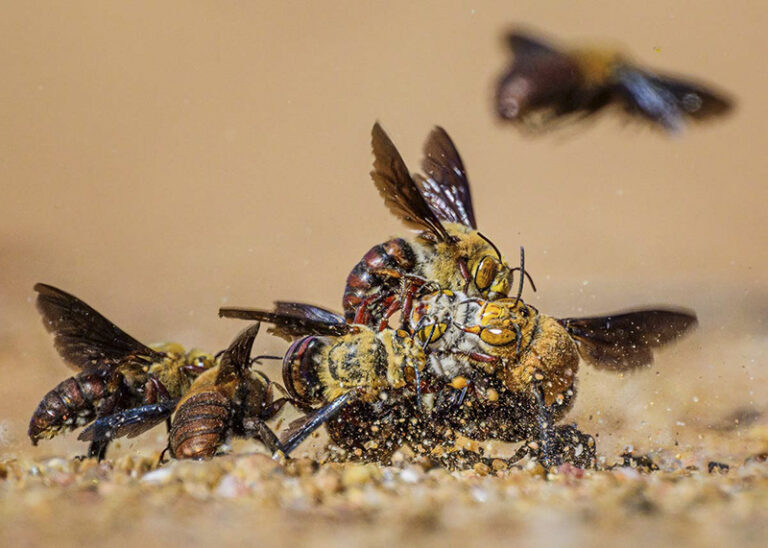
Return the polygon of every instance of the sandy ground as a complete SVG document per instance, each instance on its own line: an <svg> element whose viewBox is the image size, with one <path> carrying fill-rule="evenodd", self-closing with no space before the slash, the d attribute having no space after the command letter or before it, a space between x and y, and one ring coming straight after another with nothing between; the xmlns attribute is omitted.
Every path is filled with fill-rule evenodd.
<svg viewBox="0 0 768 548"><path fill-rule="evenodd" d="M768 267L765 145L768 84L764 66L766 11L763 3L661 2L560 2L346 3L301 4L121 3L10 6L0 22L2 81L0 85L0 160L3 190L0 227L0 539L19 545L59 544L239 542L367 545L510 542L533 545L629 543L766 544L767 464L744 460L768 450L768 356ZM112 450L104 466L70 460L84 449L71 435L31 448L25 435L29 416L44 392L70 373L56 355L33 307L32 284L43 280L79 295L142 341L172 340L213 350L222 349L241 326L215 317L221 304L266 306L274 299L303 300L338 309L347 271L371 245L403 230L384 208L369 178L369 128L378 118L415 170L422 141L434 123L443 125L455 139L470 174L480 227L511 257L521 244L540 291L525 298L554 316L591 315L644 304L677 304L697 310L701 326L695 334L662 352L650 370L621 377L583 369L578 402L569 418L596 435L604 466L616 463L627 446L656 460L662 470L649 473L630 468L580 474L565 469L548 477L537 470L445 472L414 467L370 468L273 464L252 444L235 444L235 454L206 464L176 463L152 472L162 441L161 429ZM492 83L507 60L500 32L520 21L566 39L600 38L621 44L643 63L715 82L735 95L739 105L732 117L673 138L609 117L559 134L531 140L492 118ZM258 352L284 351L282 341L262 336ZM301 447L296 455L315 457L323 438ZM707 473L710 460L730 464L728 473Z"/></svg>

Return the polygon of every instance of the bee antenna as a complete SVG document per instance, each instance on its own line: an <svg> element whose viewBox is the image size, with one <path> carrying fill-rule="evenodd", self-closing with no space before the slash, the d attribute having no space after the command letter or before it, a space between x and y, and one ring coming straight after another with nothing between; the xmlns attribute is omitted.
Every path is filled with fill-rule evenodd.
<svg viewBox="0 0 768 548"><path fill-rule="evenodd" d="M521 246L520 251L521 251L520 258L520 265L519 269L521 273L520 278L518 289L514 306L517 306L520 300L522 295L525 277L525 255L524 248L525 247Z"/></svg>
<svg viewBox="0 0 768 548"><path fill-rule="evenodd" d="M479 231L477 234L491 246L497 255L499 262L503 262L502 260L502 256L499 250L493 242L488 238L481 233Z"/></svg>
<svg viewBox="0 0 768 548"><path fill-rule="evenodd" d="M509 271L513 274L516 270L521 272L520 278L520 282L517 297L515 303L516 306L521 297L522 293L524 278L527 278L529 281L533 291L536 293L537 289L534 281L530 275L525 269L525 263L524 259L525 255L523 246L521 246L521 255L520 266L512 269Z"/></svg>

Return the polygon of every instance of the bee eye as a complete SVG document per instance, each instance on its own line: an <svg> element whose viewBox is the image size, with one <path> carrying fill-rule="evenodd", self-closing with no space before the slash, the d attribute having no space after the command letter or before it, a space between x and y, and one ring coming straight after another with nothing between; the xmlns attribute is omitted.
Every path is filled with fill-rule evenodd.
<svg viewBox="0 0 768 548"><path fill-rule="evenodd" d="M507 345L516 340L516 332L510 329L496 328L486 328L481 331L480 336L481 340L489 344L496 346L500 346Z"/></svg>
<svg viewBox="0 0 768 548"><path fill-rule="evenodd" d="M447 325L443 323L438 323L429 325L421 329L417 332L417 336L422 343L426 344L430 344L440 339L447 329Z"/></svg>
<svg viewBox="0 0 768 548"><path fill-rule="evenodd" d="M474 274L474 281L477 288L482 292L483 292L489 288L495 278L498 271L498 263L496 259L490 256L484 256L476 266Z"/></svg>

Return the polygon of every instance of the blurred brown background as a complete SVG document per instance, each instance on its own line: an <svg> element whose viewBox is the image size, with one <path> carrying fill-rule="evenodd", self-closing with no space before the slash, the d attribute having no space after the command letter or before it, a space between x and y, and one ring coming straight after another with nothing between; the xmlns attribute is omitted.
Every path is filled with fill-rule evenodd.
<svg viewBox="0 0 768 548"><path fill-rule="evenodd" d="M707 428L740 407L762 411L766 405L768 321L766 186L766 10L763 2L469 2L162 2L116 2L20 3L6 6L1 20L0 151L3 192L0 220L0 422L3 455L75 454L83 449L71 436L30 449L25 424L42 395L71 372L60 362L34 308L32 285L41 280L75 293L142 341L173 340L218 351L243 325L215 316L220 304L267 306L273 299L295 299L339 309L346 274L371 245L406 230L385 209L370 180L370 127L380 119L414 171L419 166L421 143L434 123L443 125L453 137L468 167L480 226L514 261L521 244L540 293L526 297L545 312L562 316L597 314L640 304L678 304L697 309L702 327L693 337L662 353L652 371L622 378L584 371L581 397L572 416L599 437L606 454L629 443L650 447L705 441ZM696 127L677 139L608 115L591 124L531 140L493 118L493 83L509 60L502 41L503 29L520 22L565 41L587 39L620 44L643 64L712 81L735 96L739 105L731 118ZM257 343L260 352L280 352L285 345L264 335Z"/></svg>

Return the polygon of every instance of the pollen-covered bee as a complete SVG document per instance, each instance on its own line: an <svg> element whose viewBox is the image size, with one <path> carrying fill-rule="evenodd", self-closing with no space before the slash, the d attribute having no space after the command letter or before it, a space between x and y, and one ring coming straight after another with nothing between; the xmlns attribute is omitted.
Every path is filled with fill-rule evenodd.
<svg viewBox="0 0 768 548"><path fill-rule="evenodd" d="M575 397L579 357L598 368L624 372L652 363L652 350L679 337L696 324L695 314L680 309L646 309L600 317L559 320L542 314L519 298L488 301L445 290L417 298L406 322L411 332L387 330L361 338L394 337L402 344L410 336L412 341L398 348L358 343L356 337L371 330L347 324L332 312L307 305L279 302L275 313L250 309L221 309L222 316L273 322L279 335L296 337L310 332L316 335L296 339L284 358L283 379L290 394L314 413L284 444L288 452L324 421L334 443L360 458L385 462L395 449L406 443L428 452L446 444L457 433L474 440L530 441L524 451L536 446L535 455L547 465L568 461L584 467L594 463L594 440L571 425L555 425L570 408ZM384 373L398 374L403 364L392 369L392 350L407 359L412 373L398 376L398 385L383 380ZM409 381L418 371L421 379L417 389ZM404 381L407 389L398 390Z"/></svg>
<svg viewBox="0 0 768 548"><path fill-rule="evenodd" d="M287 401L287 398L273 399L273 384L264 373L250 367L251 361L258 361L259 357L250 360L250 353L259 329L258 323L241 332L222 354L217 364L198 377L181 400L169 401L132 408L98 419L82 433L84 438L96 440L110 440L125 436L135 437L172 416L168 448L175 459L211 459L231 435L259 439L273 454L282 449L279 440L265 422L277 415Z"/></svg>
<svg viewBox="0 0 768 548"><path fill-rule="evenodd" d="M353 269L347 279L343 300L345 318L352 323L379 326L400 307L407 308L410 297L423 283L431 283L445 289L465 292L469 295L493 299L508 296L513 272L495 246L477 230L468 181L461 157L444 129L437 127L431 132L425 144L422 166L426 176L411 175L399 153L380 125L376 122L372 131L372 146L375 159L371 175L388 208L408 226L421 231L414 240L395 238L371 248ZM411 294L406 294L405 287L410 288Z"/></svg>
<svg viewBox="0 0 768 548"><path fill-rule="evenodd" d="M695 313L680 309L647 309L623 312L600 317L557 319L543 314L520 299L482 300L451 292L442 291L424 297L416 303L409 321L420 339L429 345L427 372L451 379L456 392L444 391L439 394L433 413L463 435L477 440L496 439L512 442L530 440L539 449L538 456L546 463L556 463L565 459L582 466L589 465L594 459L594 440L569 425L555 425L572 406L576 392L576 377L580 358L598 369L624 372L648 365L653 361L652 350L680 337L697 323Z"/></svg>
<svg viewBox="0 0 768 548"><path fill-rule="evenodd" d="M41 439L49 439L62 432L72 430L117 411L149 403L159 404L163 400L175 401L185 393L199 375L214 365L215 357L199 350L185 351L180 345L173 343L150 347L134 339L77 297L49 285L38 283L34 289L38 292L37 307L43 318L46 329L54 335L55 347L66 363L81 371L75 375L63 381L44 396L31 418L28 433L34 446ZM92 441L88 451L88 457L104 458L109 440Z"/></svg>
<svg viewBox="0 0 768 548"><path fill-rule="evenodd" d="M733 105L729 98L700 84L673 76L661 75L637 66L622 54L612 50L588 49L560 50L539 39L522 32L512 32L506 38L514 56L513 62L498 84L496 99L497 112L501 118L525 123L530 128L547 128L571 115L587 117L612 104L620 105L631 115L641 118L672 132L682 130L686 120L702 120L721 115L729 111Z"/></svg>
<svg viewBox="0 0 768 548"><path fill-rule="evenodd" d="M397 420L392 422L390 413L408 399L415 400L425 359L422 347L406 331L389 329L378 331L363 325L348 324L341 315L315 306L297 303L278 302L274 311L242 308L221 308L219 316L268 322L274 325L269 332L293 341L283 359L283 382L293 402L309 414L282 444L286 455L321 424L326 423L332 439L339 445L345 447L356 446L360 441L357 431L350 435L350 428L357 424L364 430L374 425L382 447L367 447L381 460L385 451L391 452L400 445ZM340 411L339 420L327 422ZM367 409L365 419L360 416L360 409Z"/></svg>

